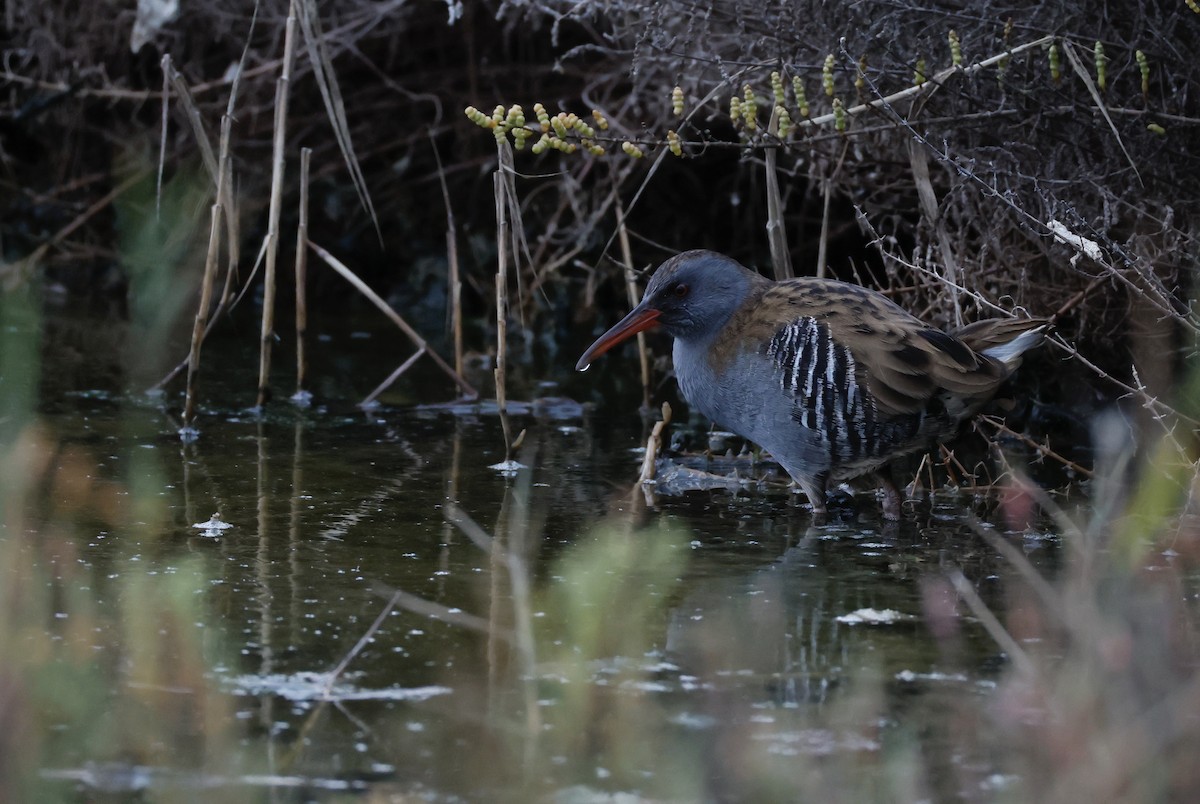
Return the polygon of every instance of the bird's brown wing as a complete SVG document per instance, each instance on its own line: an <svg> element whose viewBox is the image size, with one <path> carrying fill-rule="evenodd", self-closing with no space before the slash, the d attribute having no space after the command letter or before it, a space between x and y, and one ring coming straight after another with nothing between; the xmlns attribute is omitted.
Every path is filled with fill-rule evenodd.
<svg viewBox="0 0 1200 804"><path fill-rule="evenodd" d="M927 325L880 294L857 286L829 280L799 279L775 284L760 299L752 319L745 321L746 337L766 342L778 331L799 320L809 317L827 329L833 342L848 349L855 362L855 380L865 387L879 415L890 416L916 413L924 409L932 397L944 392L967 399L989 396L1007 373L999 362L972 350L964 341Z"/></svg>

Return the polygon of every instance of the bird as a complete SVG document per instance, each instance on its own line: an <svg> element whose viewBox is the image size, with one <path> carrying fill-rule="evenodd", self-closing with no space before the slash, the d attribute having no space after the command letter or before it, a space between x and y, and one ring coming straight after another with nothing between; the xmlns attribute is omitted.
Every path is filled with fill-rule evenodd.
<svg viewBox="0 0 1200 804"><path fill-rule="evenodd" d="M828 487L871 474L883 492L882 511L885 520L901 519L901 496L887 470L897 458L928 449L954 435L962 423L977 414L1021 363L1024 353L1042 343L1050 322L1043 318L985 319L948 333L925 323L877 291L839 280L805 277L773 281L714 251L692 250L675 255L656 268L639 305L590 345L575 367L584 371L595 359L638 332L660 328L673 338L673 369L681 394L699 413L765 449L807 495L815 518L826 517Z"/></svg>

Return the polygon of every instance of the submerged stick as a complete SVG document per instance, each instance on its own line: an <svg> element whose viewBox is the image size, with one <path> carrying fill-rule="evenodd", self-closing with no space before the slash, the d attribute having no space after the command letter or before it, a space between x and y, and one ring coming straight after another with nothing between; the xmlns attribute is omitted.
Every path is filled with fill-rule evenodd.
<svg viewBox="0 0 1200 804"><path fill-rule="evenodd" d="M285 31L284 58L280 76L277 81L274 126L272 179L266 240L267 248L264 275L264 292L262 322L260 337L260 367L256 405L261 407L267 399L271 348L271 342L274 332L274 304L276 288L276 261L278 252L279 222L282 199L285 158L285 140L290 79L295 52L296 6L294 1L290 4Z"/></svg>
<svg viewBox="0 0 1200 804"><path fill-rule="evenodd" d="M329 266L349 282L373 304L385 314L415 345L424 350L443 372L447 374L464 393L469 398L478 398L478 393L466 380L449 366L405 320L352 271L329 252L313 241L308 240L308 247Z"/></svg>
<svg viewBox="0 0 1200 804"><path fill-rule="evenodd" d="M425 347L420 347L415 353L406 360L395 370L366 397L359 404L359 408L364 408L370 405L385 390L389 387L413 365L426 351Z"/></svg>
<svg viewBox="0 0 1200 804"><path fill-rule="evenodd" d="M656 474L656 462L658 454L662 446L662 433L671 420L672 410L668 402L664 402L662 406L662 419L655 423L647 442L641 472L637 481L641 484L653 482Z"/></svg>
<svg viewBox="0 0 1200 804"><path fill-rule="evenodd" d="M293 400L299 401L309 398L305 390L306 365L305 339L307 327L307 302L306 291L309 188L308 184L312 148L302 148L301 153L299 220L297 230L295 265L295 311L297 374L297 386Z"/></svg>

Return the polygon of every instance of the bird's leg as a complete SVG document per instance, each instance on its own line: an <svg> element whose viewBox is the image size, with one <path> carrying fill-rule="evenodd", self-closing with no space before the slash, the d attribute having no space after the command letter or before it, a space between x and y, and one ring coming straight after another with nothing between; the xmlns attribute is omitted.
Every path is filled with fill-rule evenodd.
<svg viewBox="0 0 1200 804"><path fill-rule="evenodd" d="M883 493L882 510L884 520L895 521L901 520L901 511L902 497L891 475L885 470L880 470L873 473L879 488Z"/></svg>
<svg viewBox="0 0 1200 804"><path fill-rule="evenodd" d="M808 497L813 511L814 519L824 520L827 516L826 495L826 475L822 475L812 478L796 478L797 483Z"/></svg>

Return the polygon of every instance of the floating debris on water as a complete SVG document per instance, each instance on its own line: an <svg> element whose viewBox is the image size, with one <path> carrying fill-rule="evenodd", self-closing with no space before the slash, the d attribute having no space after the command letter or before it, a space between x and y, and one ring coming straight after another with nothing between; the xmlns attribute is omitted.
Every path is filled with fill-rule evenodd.
<svg viewBox="0 0 1200 804"><path fill-rule="evenodd" d="M295 702L328 700L335 701L367 700L384 701L423 701L427 699L452 693L450 688L438 685L429 685L417 687L394 686L372 689L358 687L346 680L338 680L330 673L303 671L291 674L242 675L227 680L233 694L253 696L276 695Z"/></svg>
<svg viewBox="0 0 1200 804"><path fill-rule="evenodd" d="M191 527L201 530L201 535L212 537L220 536L222 531L235 527L231 524L224 521L219 513L214 513L207 522L196 523Z"/></svg>
<svg viewBox="0 0 1200 804"><path fill-rule="evenodd" d="M878 610L871 608L863 608L847 614L835 617L835 621L846 624L855 625L861 624L878 625L883 625L915 619L910 615L906 615L891 609Z"/></svg>

